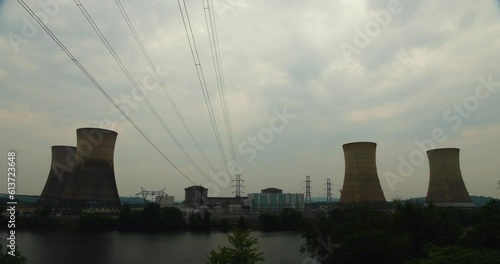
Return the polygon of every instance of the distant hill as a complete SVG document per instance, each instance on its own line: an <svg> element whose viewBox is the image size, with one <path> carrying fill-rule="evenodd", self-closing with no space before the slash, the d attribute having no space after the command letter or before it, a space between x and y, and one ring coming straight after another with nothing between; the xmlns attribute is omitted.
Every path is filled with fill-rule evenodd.
<svg viewBox="0 0 500 264"><path fill-rule="evenodd" d="M485 205L486 203L495 198L482 196L474 196L474 194L471 198L476 207L481 207ZM425 197L420 197L416 198L413 198L405 200L405 201L409 201L420 204L425 204Z"/></svg>
<svg viewBox="0 0 500 264"><path fill-rule="evenodd" d="M16 199L19 203L28 204L34 204L38 201L39 197L38 195L15 195ZM144 204L144 201L142 197L120 197L120 199L122 203L135 204ZM0 199L8 199L9 194L0 194Z"/></svg>
<svg viewBox="0 0 500 264"><path fill-rule="evenodd" d="M35 204L38 200L39 196L35 195L16 195L16 200L21 203L28 204ZM120 197L122 204L143 205L144 201L142 197L137 197L133 196L131 197ZM477 207L481 207L485 205L489 201L496 198L481 196L471 196L472 201ZM425 204L425 197L419 197L417 198L412 198L402 201L408 201L420 204ZM311 199L313 203L319 203L326 202L326 197L312 197ZM0 193L0 199L8 199L8 194L4 194ZM337 202L340 200L337 198L332 198L332 202ZM177 203L183 202L176 200L176 204Z"/></svg>
<svg viewBox="0 0 500 264"><path fill-rule="evenodd" d="M326 202L326 197L311 197L312 202ZM334 202L338 202L340 200L337 198L332 198L333 203Z"/></svg>

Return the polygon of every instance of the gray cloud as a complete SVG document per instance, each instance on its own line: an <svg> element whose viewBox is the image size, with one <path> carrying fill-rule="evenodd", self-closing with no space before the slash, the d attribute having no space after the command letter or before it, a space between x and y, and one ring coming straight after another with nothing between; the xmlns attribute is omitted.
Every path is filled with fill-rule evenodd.
<svg viewBox="0 0 500 264"><path fill-rule="evenodd" d="M440 146L461 147L461 162L464 179L471 194L495 196L497 150L500 146L497 139L500 126L499 92L495 91L455 130L443 118L444 112L474 93L478 77L492 74L495 81L500 81L500 54L498 1L400 1L403 9L369 44L347 62L339 46L341 42L353 43L357 28L363 29L368 21L373 20L371 13L386 9L388 0L362 2L244 1L245 6L237 6L225 13L218 13L219 41L236 146L268 126L274 110L285 107L297 117L260 152L252 162L245 162L246 155L240 155L247 194L272 185L291 192L299 190L305 175L311 175L315 185L313 196L323 196L321 185L330 176L336 190L340 189L343 177L343 155L341 145L350 141L367 140L378 142L377 162L382 185L388 198L426 195L428 180L428 163L417 167L413 175L392 192L382 176L385 171L397 172L399 154L406 158L416 147L413 141L428 138L434 128L441 127L450 138ZM24 19L33 21L15 1L0 1L0 90L1 146L19 151L19 192L39 195L48 173L51 145L75 144L75 128L96 125L105 118L115 121L113 128L119 133L115 157L115 167L120 195L136 194L141 186L151 189L167 185L167 192L181 199L188 182L160 157L134 129L120 118L107 101L42 30L20 46L16 54L8 37L9 31L20 35ZM165 83L183 116L209 158L218 169L222 167L177 6L176 1L122 1L155 65L168 74ZM68 1L49 22L49 27L115 100L129 94L133 88L73 2ZM147 64L114 2L82 2L138 83L148 74ZM177 148L143 103L130 111L131 116L169 157L197 182L204 184L208 181L196 171ZM227 153L229 152L213 70L202 4L188 2L191 21ZM186 134L159 86L146 94L187 150L205 171L209 168ZM39 11L38 1L29 1L30 6Z"/></svg>

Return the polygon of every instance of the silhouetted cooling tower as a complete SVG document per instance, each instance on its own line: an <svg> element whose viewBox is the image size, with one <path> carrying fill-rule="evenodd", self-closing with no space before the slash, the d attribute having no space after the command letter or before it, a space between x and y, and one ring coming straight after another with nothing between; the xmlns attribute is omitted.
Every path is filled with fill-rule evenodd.
<svg viewBox="0 0 500 264"><path fill-rule="evenodd" d="M386 201L378 177L376 165L376 143L370 142L354 142L352 143L344 144L343 147L345 159L345 174L343 186L340 197L339 203L357 203L361 202L378 203L385 203Z"/></svg>
<svg viewBox="0 0 500 264"><path fill-rule="evenodd" d="M38 205L41 206L45 206L56 207L68 183L73 176L73 171L75 164L76 147L68 146L51 146L52 153L52 157L50 171L44 188L39 198Z"/></svg>
<svg viewBox="0 0 500 264"><path fill-rule="evenodd" d="M430 168L430 176L429 185L426 202L441 206L455 206L474 207L474 206L464 183L461 173L459 161L459 154L460 150L457 148L444 148L429 150L427 152Z"/></svg>
<svg viewBox="0 0 500 264"><path fill-rule="evenodd" d="M64 206L73 210L79 210L89 208L102 208L111 210L115 210L121 206L117 189L115 178L113 161L114 149L117 136L116 132L109 130L94 128L81 128L77 130L77 164L74 171L74 176L67 186L63 194L63 199L66 201Z"/></svg>

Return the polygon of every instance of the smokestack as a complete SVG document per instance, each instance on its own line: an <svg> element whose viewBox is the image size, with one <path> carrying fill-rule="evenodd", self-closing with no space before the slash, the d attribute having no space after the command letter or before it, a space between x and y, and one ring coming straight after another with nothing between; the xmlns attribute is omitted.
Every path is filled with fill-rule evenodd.
<svg viewBox="0 0 500 264"><path fill-rule="evenodd" d="M39 198L38 205L41 206L45 206L56 207L68 183L73 176L73 172L75 164L76 147L68 146L52 146L51 149L52 153L51 166L47 180L43 190Z"/></svg>
<svg viewBox="0 0 500 264"><path fill-rule="evenodd" d="M439 206L451 206L474 207L474 206L464 183L461 173L459 161L459 154L460 150L457 148L444 148L429 150L427 152L430 168L430 176L429 185L426 202L435 204Z"/></svg>
<svg viewBox="0 0 500 264"><path fill-rule="evenodd" d="M116 210L121 206L118 193L115 179L113 159L115 143L117 137L117 133L110 130L94 128L81 128L77 130L77 143L76 154L77 165L74 170L74 175L73 180L69 182L63 194L63 199L65 200L64 207L76 210L88 208Z"/></svg>
<svg viewBox="0 0 500 264"><path fill-rule="evenodd" d="M361 202L380 203L385 203L386 201L378 177L376 165L376 143L370 142L355 142L344 144L343 146L345 161L345 174L343 186L340 197L339 203L357 203Z"/></svg>

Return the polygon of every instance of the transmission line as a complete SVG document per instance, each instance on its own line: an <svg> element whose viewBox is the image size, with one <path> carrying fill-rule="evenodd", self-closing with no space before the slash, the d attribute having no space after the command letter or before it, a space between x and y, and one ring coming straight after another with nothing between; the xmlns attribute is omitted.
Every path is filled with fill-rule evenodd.
<svg viewBox="0 0 500 264"><path fill-rule="evenodd" d="M237 162L237 158L235 150L233 137L232 130L226 96L225 91L225 82L221 63L219 46L218 41L218 37L216 25L215 20L215 16L213 10L213 5L211 1L207 0L207 6L205 6L205 2L206 1L202 0L204 9L205 21L207 25L207 29L208 33L211 52L216 79L224 120L226 131L233 160Z"/></svg>
<svg viewBox="0 0 500 264"><path fill-rule="evenodd" d="M18 2L28 13L45 31L77 66L86 76L113 105L125 118L129 122L150 144L162 157L166 160L182 175L190 182L195 185L197 185L171 161L147 136L133 121L121 108L109 95L85 68L73 55L65 46L45 24L32 10L23 0L18 0Z"/></svg>
<svg viewBox="0 0 500 264"><path fill-rule="evenodd" d="M230 171L228 165L227 159L222 144L219 131L213 110L205 79L204 74L194 36L188 12L185 1L183 0L184 9L186 13L186 18L184 15L180 1L181 0L177 0L186 35L188 40L192 56L195 66L200 85L203 93L205 102L209 115L220 153L224 164L228 174L231 177Z"/></svg>
<svg viewBox="0 0 500 264"><path fill-rule="evenodd" d="M172 132L145 95L140 88L129 72L105 37L102 33L97 25L80 0L74 0L77 5L85 17L108 50L111 54L119 66L133 86L142 98L156 118L160 123L164 129L170 136L174 142L184 155L191 163L195 167L199 173L207 178L208 177L200 168L192 158L182 146L181 144Z"/></svg>
<svg viewBox="0 0 500 264"><path fill-rule="evenodd" d="M127 13L120 0L115 0L115 2L120 10L120 11L135 39L140 48L142 53L146 59L155 76L158 80L168 100L172 106L175 112L194 144L201 154L203 158L208 164L212 170L212 171L217 172L206 156L199 145L178 109L175 103L167 89L165 84L163 80L159 75L156 68L153 63L150 57L134 27Z"/></svg>

